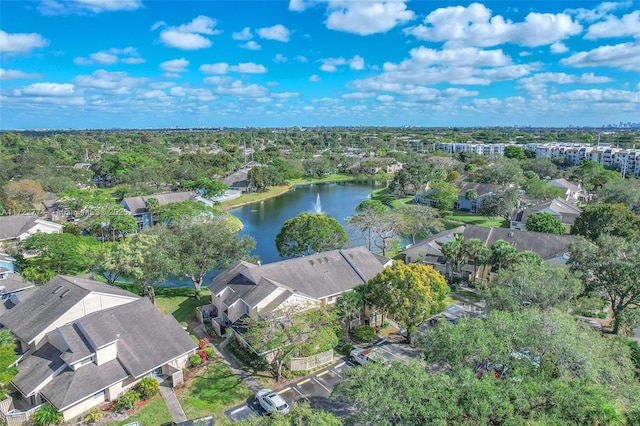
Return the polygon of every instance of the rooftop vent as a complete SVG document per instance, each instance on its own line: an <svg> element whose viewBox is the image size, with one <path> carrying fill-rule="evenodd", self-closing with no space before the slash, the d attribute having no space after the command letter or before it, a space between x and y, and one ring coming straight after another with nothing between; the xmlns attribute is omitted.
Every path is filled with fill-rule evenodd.
<svg viewBox="0 0 640 426"><path fill-rule="evenodd" d="M309 262L313 267L315 264L313 260L309 260Z"/></svg>
<svg viewBox="0 0 640 426"><path fill-rule="evenodd" d="M59 297L62 298L66 296L70 291L70 289L67 289L65 290L61 293Z"/></svg>
<svg viewBox="0 0 640 426"><path fill-rule="evenodd" d="M52 294L57 294L63 287L64 286L59 286L55 288L52 292Z"/></svg>

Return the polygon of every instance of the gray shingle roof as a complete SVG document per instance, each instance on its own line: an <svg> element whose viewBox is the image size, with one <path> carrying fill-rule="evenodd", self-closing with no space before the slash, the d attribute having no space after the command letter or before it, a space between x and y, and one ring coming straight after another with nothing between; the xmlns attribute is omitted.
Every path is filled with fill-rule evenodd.
<svg viewBox="0 0 640 426"><path fill-rule="evenodd" d="M560 179L554 179L549 181L550 184L556 187L563 189L568 189L573 192L577 192L581 190L580 186L574 184L570 182L563 178L558 178Z"/></svg>
<svg viewBox="0 0 640 426"><path fill-rule="evenodd" d="M79 401L105 389L109 386L125 379L129 376L117 358L98 366L92 363L83 366L74 371L70 368L67 368L57 376L40 391L44 397L59 410L63 410Z"/></svg>
<svg viewBox="0 0 640 426"><path fill-rule="evenodd" d="M195 200L199 195L192 191L186 192L175 192L163 193L146 196L128 197L123 199L123 201L127 206L130 212L135 213L141 213L146 211L146 201L151 198L157 199L159 205L163 205L171 203L181 202L191 200Z"/></svg>
<svg viewBox="0 0 640 426"><path fill-rule="evenodd" d="M147 298L142 298L130 303L90 314L76 321L89 340L98 347L117 340L118 358L122 364L131 375L138 377L198 347L178 322L172 316L163 316Z"/></svg>
<svg viewBox="0 0 640 426"><path fill-rule="evenodd" d="M30 297L6 312L0 316L0 324L8 328L20 339L29 343L85 297L92 293L104 293L134 299L138 299L136 295L125 290L96 281L67 276L57 276L46 284L34 290Z"/></svg>
<svg viewBox="0 0 640 426"><path fill-rule="evenodd" d="M62 353L61 357L66 363L71 364L86 358L95 352L94 348L92 348L90 343L79 328L77 324L71 323L59 328L55 332L59 333L68 347L66 351Z"/></svg>
<svg viewBox="0 0 640 426"><path fill-rule="evenodd" d="M31 215L14 215L12 216L0 216L0 241L14 239L33 227L38 217Z"/></svg>
<svg viewBox="0 0 640 426"><path fill-rule="evenodd" d="M487 184L472 182L462 182L458 184L460 191L460 195L464 197L467 191L471 190L475 190L478 196L494 192L500 187L497 185Z"/></svg>
<svg viewBox="0 0 640 426"><path fill-rule="evenodd" d="M529 215L535 214L544 211L552 212L562 217L562 223L569 225L573 225L576 219L583 210L561 198L556 198L552 200L537 204L527 209L517 210L514 214L514 220L525 223Z"/></svg>
<svg viewBox="0 0 640 426"><path fill-rule="evenodd" d="M64 361L60 358L61 352L48 342L39 349L25 358L21 363L17 374L11 382L24 394L28 396L40 385L46 380L53 376L56 371L64 366Z"/></svg>
<svg viewBox="0 0 640 426"><path fill-rule="evenodd" d="M318 299L348 291L372 278L384 269L390 259L373 254L363 247L356 247L343 250L335 250L277 262L260 266L236 264L215 279L210 288L213 294L217 294L226 287L232 288L236 293L228 297L228 301L242 298L255 305L274 289L273 284L312 298Z"/></svg>

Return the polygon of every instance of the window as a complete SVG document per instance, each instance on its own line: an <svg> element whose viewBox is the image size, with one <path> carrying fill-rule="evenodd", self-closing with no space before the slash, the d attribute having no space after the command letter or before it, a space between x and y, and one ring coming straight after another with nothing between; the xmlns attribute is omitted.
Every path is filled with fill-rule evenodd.
<svg viewBox="0 0 640 426"><path fill-rule="evenodd" d="M334 296L328 296L327 301L328 303L332 303L334 300Z"/></svg>
<svg viewBox="0 0 640 426"><path fill-rule="evenodd" d="M94 362L93 356L88 358L81 361L77 364L77 367L81 367L90 363Z"/></svg>

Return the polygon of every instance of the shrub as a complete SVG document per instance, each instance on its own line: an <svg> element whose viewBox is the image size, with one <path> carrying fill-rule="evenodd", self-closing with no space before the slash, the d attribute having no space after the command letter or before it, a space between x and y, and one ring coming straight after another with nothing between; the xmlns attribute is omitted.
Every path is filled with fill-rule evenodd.
<svg viewBox="0 0 640 426"><path fill-rule="evenodd" d="M215 354L215 351L213 347L209 346L204 349L204 351L205 353L208 358L213 358Z"/></svg>
<svg viewBox="0 0 640 426"><path fill-rule="evenodd" d="M375 339L376 335L375 329L371 327L366 325L362 325L353 329L352 334L351 332L353 338L358 340L362 342L369 342Z"/></svg>
<svg viewBox="0 0 640 426"><path fill-rule="evenodd" d="M100 420L103 414L101 410L100 409L96 407L97 408L93 408L87 412L87 414L84 419L85 424L86 423L98 423Z"/></svg>
<svg viewBox="0 0 640 426"><path fill-rule="evenodd" d="M64 419L62 414L51 404L47 403L40 407L34 414L33 419L37 424L39 426L46 426L52 424L59 424L63 423Z"/></svg>
<svg viewBox="0 0 640 426"><path fill-rule="evenodd" d="M199 341L199 348L202 349L203 349L209 345L209 340L205 337L206 338L201 338Z"/></svg>
<svg viewBox="0 0 640 426"><path fill-rule="evenodd" d="M189 357L189 359L190 364L194 367L199 366L202 362L202 358L197 354L195 354Z"/></svg>
<svg viewBox="0 0 640 426"><path fill-rule="evenodd" d="M389 321L385 320L382 325L382 328L387 328L391 326L389 325L391 325Z"/></svg>
<svg viewBox="0 0 640 426"><path fill-rule="evenodd" d="M146 400L158 394L159 390L159 383L155 378L151 377L145 377L139 382L137 386L137 390L139 393L142 399Z"/></svg>
<svg viewBox="0 0 640 426"><path fill-rule="evenodd" d="M117 402L116 407L117 411L129 410L134 409L136 404L141 400L140 395L136 390L131 389L120 396Z"/></svg>
<svg viewBox="0 0 640 426"><path fill-rule="evenodd" d="M241 347L239 343L235 339L231 339L226 347L241 363L257 371L268 371L269 365L264 356L259 356L253 352Z"/></svg>
<svg viewBox="0 0 640 426"><path fill-rule="evenodd" d="M205 362L207 357L206 352L203 350L199 350L195 353L201 358L201 363Z"/></svg>
<svg viewBox="0 0 640 426"><path fill-rule="evenodd" d="M116 410L120 411L129 410L135 408L135 406L140 400L140 395L137 391L133 390L129 390L118 399L116 406Z"/></svg>

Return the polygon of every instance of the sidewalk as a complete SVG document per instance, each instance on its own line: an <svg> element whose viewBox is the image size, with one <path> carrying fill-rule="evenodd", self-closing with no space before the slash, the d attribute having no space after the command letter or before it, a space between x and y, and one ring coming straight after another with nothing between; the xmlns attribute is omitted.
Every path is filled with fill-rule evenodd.
<svg viewBox="0 0 640 426"><path fill-rule="evenodd" d="M163 398L168 409L172 417L173 421L177 423L187 421L188 419L183 410L173 390L168 382L164 380L164 382L160 384L160 393Z"/></svg>
<svg viewBox="0 0 640 426"><path fill-rule="evenodd" d="M212 347L221 361L228 365L234 374L241 378L245 385L255 393L263 387L248 373L240 368L232 358L226 356L220 349L226 345L227 339L219 345L219 347L211 343L208 345ZM201 324L193 329L193 334L199 338L209 338L209 336L206 332L204 324Z"/></svg>

